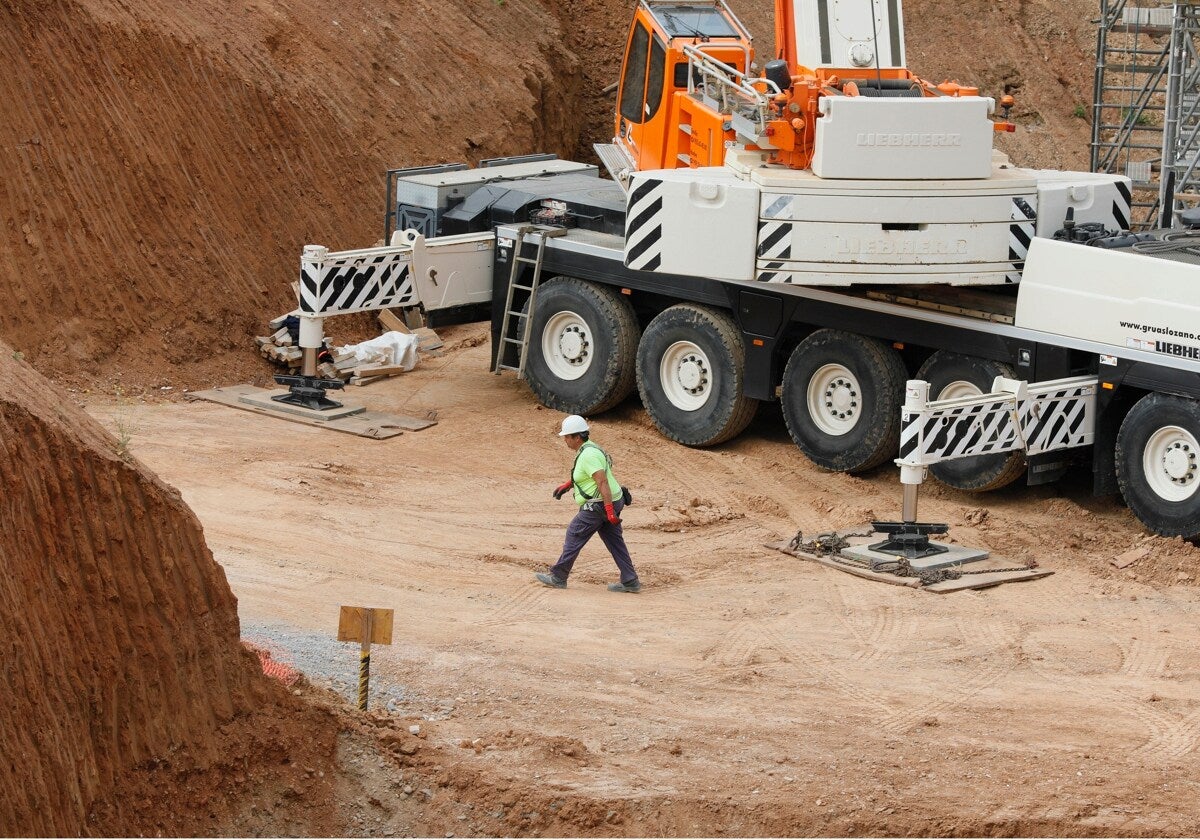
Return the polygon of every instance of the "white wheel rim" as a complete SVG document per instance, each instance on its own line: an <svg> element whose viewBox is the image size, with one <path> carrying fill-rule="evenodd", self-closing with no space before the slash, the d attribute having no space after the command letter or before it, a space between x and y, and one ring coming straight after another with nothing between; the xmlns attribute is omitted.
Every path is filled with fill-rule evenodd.
<svg viewBox="0 0 1200 840"><path fill-rule="evenodd" d="M704 406L714 389L713 369L704 351L691 341L679 341L669 346L661 357L659 374L664 394L673 406L684 411L695 411Z"/></svg>
<svg viewBox="0 0 1200 840"><path fill-rule="evenodd" d="M955 380L944 386L935 399L940 400L954 399L964 397L980 396L983 392L978 386L971 382L964 380Z"/></svg>
<svg viewBox="0 0 1200 840"><path fill-rule="evenodd" d="M862 391L857 379L850 370L840 364L828 364L818 369L809 380L807 391L807 404L809 416L821 431L832 436L840 436L852 431L859 421L862 410Z"/></svg>
<svg viewBox="0 0 1200 840"><path fill-rule="evenodd" d="M1197 462L1200 452L1196 437L1183 428L1174 425L1161 427L1151 435L1144 447L1142 461L1144 475L1151 490L1160 497L1171 502L1179 502L1191 498L1200 486L1200 473Z"/></svg>
<svg viewBox="0 0 1200 840"><path fill-rule="evenodd" d="M574 380L581 378L590 367L594 356L594 343L587 323L576 313L564 309L548 319L541 336L541 348L542 356L551 372L561 380Z"/></svg>

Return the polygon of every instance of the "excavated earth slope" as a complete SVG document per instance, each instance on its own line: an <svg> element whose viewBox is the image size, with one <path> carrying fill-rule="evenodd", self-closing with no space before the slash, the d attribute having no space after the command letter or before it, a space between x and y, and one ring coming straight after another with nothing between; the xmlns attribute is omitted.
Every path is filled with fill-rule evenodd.
<svg viewBox="0 0 1200 840"><path fill-rule="evenodd" d="M5 689L0 715L0 835L75 835L85 831L139 831L135 803L118 801L132 770L169 762L195 770L244 755L224 737L254 710L268 706L274 692L240 643L236 601L203 539L201 526L175 490L123 454L123 446L0 343L0 487L0 683ZM102 801L109 803L101 817L92 810Z"/></svg>
<svg viewBox="0 0 1200 840"><path fill-rule="evenodd" d="M628 0L262 0L184 4L169 0L12 0L0 5L0 76L10 81L0 105L0 162L7 188L0 191L0 335L56 380L89 386L212 385L264 374L249 340L268 319L289 308L297 256L305 242L344 248L370 245L382 234L383 173L386 168L539 151L581 156L612 133L613 97L602 90L617 78L632 5ZM913 0L906 7L910 66L930 78L979 82L990 95L1013 92L1021 129L998 144L1024 165L1081 167L1086 161L1087 124L1072 112L1089 98L1093 3L1031 0L1016 5ZM772 53L772 0L737 0L732 5L755 34L760 57Z"/></svg>
<svg viewBox="0 0 1200 840"><path fill-rule="evenodd" d="M319 0L183 3L167 0L17 0L0 5L0 76L13 82L0 105L0 145L7 188L0 192L0 297L0 334L46 374L81 381L120 373L135 386L165 378L210 383L256 368L246 340L263 329L263 320L291 307L289 287L303 243L318 242L336 248L368 246L381 235L385 168L493 156L517 149L564 152L579 67L553 18L535 0L378 2Z"/></svg>

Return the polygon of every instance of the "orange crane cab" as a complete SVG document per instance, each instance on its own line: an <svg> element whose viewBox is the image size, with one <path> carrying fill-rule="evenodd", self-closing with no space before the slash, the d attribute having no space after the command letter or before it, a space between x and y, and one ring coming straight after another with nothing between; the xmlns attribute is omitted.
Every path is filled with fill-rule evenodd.
<svg viewBox="0 0 1200 840"><path fill-rule="evenodd" d="M725 125L728 118L699 92L702 71L692 68L705 64L705 58L718 62L742 77L748 75L754 57L750 34L722 0L640 0L629 32L618 95L614 142L632 170L722 165L727 141L735 136Z"/></svg>
<svg viewBox="0 0 1200 840"><path fill-rule="evenodd" d="M979 89L948 81L936 86L905 69L902 13L898 2L885 0L817 0L798 5L794 0L775 0L778 58L768 62L759 76L750 34L722 0L639 0L628 38L619 89L613 146L597 148L612 173L723 165L729 146L765 153L764 162L792 169L812 168L816 154L818 121L825 115L824 98L923 98L978 97ZM994 124L995 130L1012 130L1005 120Z"/></svg>

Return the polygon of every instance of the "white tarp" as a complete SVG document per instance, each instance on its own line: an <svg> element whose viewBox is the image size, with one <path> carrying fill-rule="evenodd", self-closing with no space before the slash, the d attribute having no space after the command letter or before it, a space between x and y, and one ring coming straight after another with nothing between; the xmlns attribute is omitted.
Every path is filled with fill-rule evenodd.
<svg viewBox="0 0 1200 840"><path fill-rule="evenodd" d="M339 353L352 352L360 362L367 364L392 365L400 366L405 371L412 370L418 362L418 336L394 331L389 331L375 338L353 345L344 346L337 348Z"/></svg>

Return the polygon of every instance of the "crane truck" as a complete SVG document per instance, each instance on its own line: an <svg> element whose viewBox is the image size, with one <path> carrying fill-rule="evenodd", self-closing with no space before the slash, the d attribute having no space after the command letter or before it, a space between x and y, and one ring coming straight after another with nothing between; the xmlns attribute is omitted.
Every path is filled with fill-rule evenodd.
<svg viewBox="0 0 1200 840"><path fill-rule="evenodd" d="M324 316L389 307L419 307L433 320L490 310L493 370L515 370L543 405L566 412L594 416L636 392L661 434L688 447L714 446L739 435L762 402L778 400L790 437L809 460L828 470L859 473L891 460L967 492L1054 481L1075 461L1091 463L1096 493L1120 492L1135 515L1154 533L1194 538L1200 529L1200 227L1130 234L1130 182L1119 175L1020 169L993 148L994 133L1011 130L1008 96L999 102L957 82L930 83L906 69L900 0L776 0L776 57L757 70L750 34L723 0L639 0L626 43L612 142L596 146L601 167L542 155L390 171L383 247L337 252L310 244L301 256L301 346L315 356Z"/></svg>

